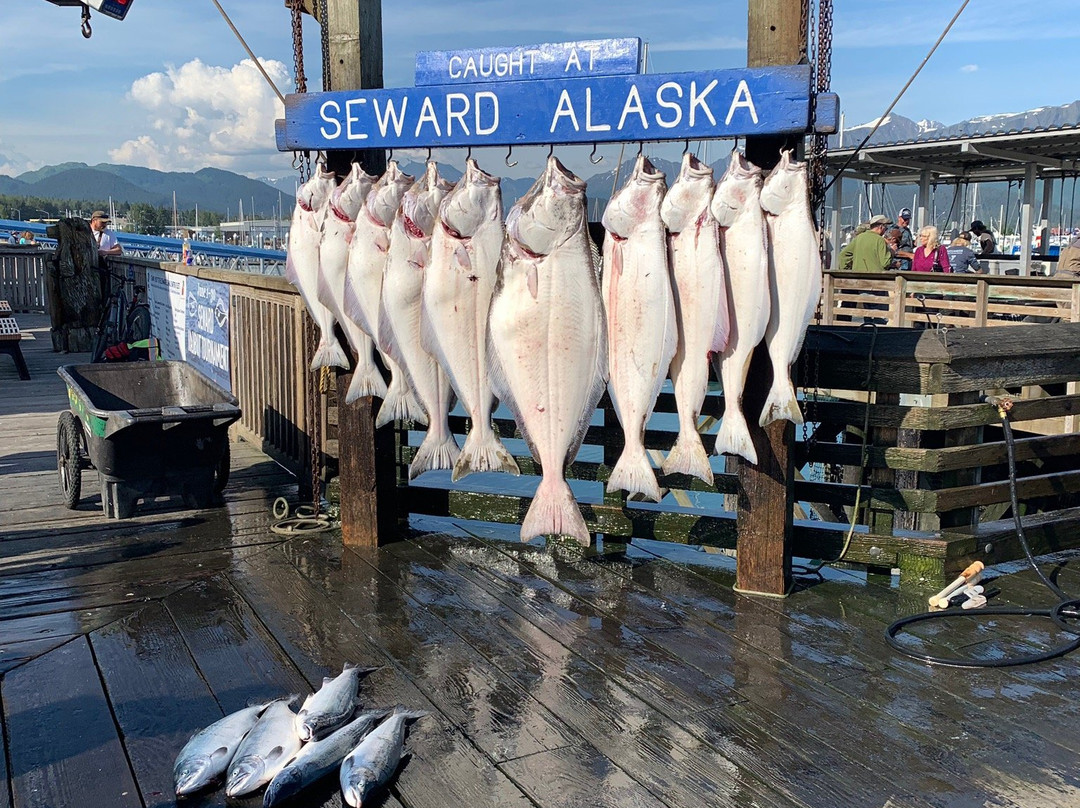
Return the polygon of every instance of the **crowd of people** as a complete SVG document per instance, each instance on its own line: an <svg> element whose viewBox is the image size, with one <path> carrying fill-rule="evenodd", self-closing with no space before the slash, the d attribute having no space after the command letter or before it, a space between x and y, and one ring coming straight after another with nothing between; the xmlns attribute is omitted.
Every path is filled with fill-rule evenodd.
<svg viewBox="0 0 1080 808"><path fill-rule="evenodd" d="M857 227L854 236L840 252L839 269L843 271L870 272L899 271L984 273L987 268L981 264L978 256L987 256L997 251L993 233L979 220L972 221L968 231L954 231L948 245L942 245L939 230L930 224L921 228L914 238L910 228L911 209L905 208L898 212L895 223L884 215L878 215ZM1080 263L1080 239L1073 239L1077 244L1077 259ZM979 250L971 249L976 244Z"/></svg>

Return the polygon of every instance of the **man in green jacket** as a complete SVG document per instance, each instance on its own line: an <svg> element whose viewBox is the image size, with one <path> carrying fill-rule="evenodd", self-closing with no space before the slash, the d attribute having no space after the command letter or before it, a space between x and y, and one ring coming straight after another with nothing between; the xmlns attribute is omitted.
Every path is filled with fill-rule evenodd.
<svg viewBox="0 0 1080 808"><path fill-rule="evenodd" d="M893 224L885 215L877 215L868 222L868 229L859 233L841 250L839 268L843 271L868 272L883 272L889 268L893 259L893 254L884 238L884 233Z"/></svg>

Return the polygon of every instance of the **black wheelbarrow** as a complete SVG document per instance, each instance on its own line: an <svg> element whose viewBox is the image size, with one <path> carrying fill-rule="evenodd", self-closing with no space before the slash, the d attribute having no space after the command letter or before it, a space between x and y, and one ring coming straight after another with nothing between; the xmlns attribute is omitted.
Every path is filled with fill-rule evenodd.
<svg viewBox="0 0 1080 808"><path fill-rule="evenodd" d="M60 488L67 508L76 508L81 498L81 473L84 468L96 468L101 481L101 502L106 518L127 518L133 514L140 499L179 494L188 508L205 508L218 503L227 482L229 470L228 427L242 416L236 399L195 368L182 360L115 364L67 365L57 370L67 385L70 410L62 413L57 425L57 461Z"/></svg>

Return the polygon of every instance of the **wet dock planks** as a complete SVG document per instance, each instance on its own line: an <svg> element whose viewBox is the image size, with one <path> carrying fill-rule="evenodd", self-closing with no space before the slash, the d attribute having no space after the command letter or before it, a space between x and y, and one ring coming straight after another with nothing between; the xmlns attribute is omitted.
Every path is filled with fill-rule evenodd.
<svg viewBox="0 0 1080 808"><path fill-rule="evenodd" d="M345 550L334 533L284 541L267 529L272 498L296 490L291 478L251 446L233 444L233 475L224 508L192 512L163 501L120 523L103 519L92 472L87 472L81 509L64 510L55 488L54 421L66 402L45 332L25 343L31 382L0 374L0 558L0 808L88 805L171 807L174 755L195 730L250 702L311 690L348 661L377 668L362 680L361 695L367 705L405 704L431 713L410 731L411 759L380 804L400 808L463 806L750 806L781 808L832 806L1072 806L1080 804L1075 657L1012 670L962 671L928 666L894 653L883 640L882 629L898 616L922 610L927 592L840 570L778 602L735 594L730 558L682 551L707 565L678 563L679 553L650 544L581 557L464 533L445 522L438 532L408 531L401 541L374 553ZM1053 644L1062 638L1044 622L1002 617L975 625L937 624L921 632L919 643L940 653L979 650L992 654ZM1030 572L1018 570L996 580L1000 601L1045 606L1046 596ZM1080 592L1080 561L1069 555L1056 559L1055 575L1063 589ZM340 806L336 785L330 781L297 804ZM193 806L226 806L219 789L183 802ZM258 797L228 804L259 805Z"/></svg>

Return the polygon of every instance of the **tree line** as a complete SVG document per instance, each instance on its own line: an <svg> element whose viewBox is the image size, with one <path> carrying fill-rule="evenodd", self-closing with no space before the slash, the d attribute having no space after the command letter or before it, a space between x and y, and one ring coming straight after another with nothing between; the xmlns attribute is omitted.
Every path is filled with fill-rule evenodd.
<svg viewBox="0 0 1080 808"><path fill-rule="evenodd" d="M0 195L0 218L26 221L33 219L56 219L72 217L80 217L88 220L94 210L109 210L108 202L99 200L60 200L26 196ZM113 203L116 217L125 221L114 221L112 226L127 232L158 236L164 235L174 225L174 213L172 208L141 203ZM223 221L223 215L214 211L200 210L198 214L198 227L215 227ZM181 227L195 228L196 223L196 209L176 210L176 224Z"/></svg>

